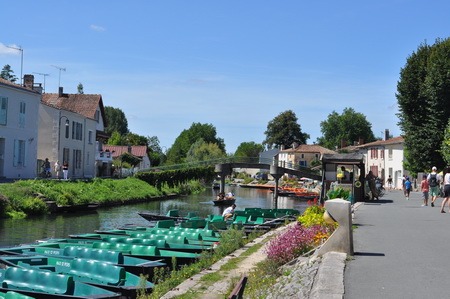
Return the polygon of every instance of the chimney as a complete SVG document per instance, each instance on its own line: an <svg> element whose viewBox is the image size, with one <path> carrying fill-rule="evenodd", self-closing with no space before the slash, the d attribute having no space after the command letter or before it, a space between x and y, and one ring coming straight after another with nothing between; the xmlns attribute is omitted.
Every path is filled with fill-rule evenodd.
<svg viewBox="0 0 450 299"><path fill-rule="evenodd" d="M389 139L389 129L385 129L385 138L384 139L385 141Z"/></svg>
<svg viewBox="0 0 450 299"><path fill-rule="evenodd" d="M359 145L363 145L364 143L364 139L363 138L359 138L358 143Z"/></svg>
<svg viewBox="0 0 450 299"><path fill-rule="evenodd" d="M26 74L24 76L24 81L23 85L24 87L29 89L33 89L34 81L34 75Z"/></svg>
<svg viewBox="0 0 450 299"><path fill-rule="evenodd" d="M62 97L63 95L63 87L59 87L58 92L59 97Z"/></svg>

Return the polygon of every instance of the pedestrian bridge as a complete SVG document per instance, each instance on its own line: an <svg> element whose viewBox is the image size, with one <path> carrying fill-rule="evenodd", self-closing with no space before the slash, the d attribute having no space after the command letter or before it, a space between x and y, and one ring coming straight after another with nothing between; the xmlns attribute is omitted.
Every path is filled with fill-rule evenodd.
<svg viewBox="0 0 450 299"><path fill-rule="evenodd" d="M252 158L246 157L229 157L225 158L204 161L196 162L165 166L159 166L144 170L144 171L169 170L206 166L215 166L216 172L230 175L233 169L244 168L263 169L268 170L271 175L280 177L284 174L288 174L300 177L307 177L316 180L321 180L322 178L320 174L308 168L295 165L274 159L261 159L257 157ZM276 173L272 173L272 171L276 171Z"/></svg>

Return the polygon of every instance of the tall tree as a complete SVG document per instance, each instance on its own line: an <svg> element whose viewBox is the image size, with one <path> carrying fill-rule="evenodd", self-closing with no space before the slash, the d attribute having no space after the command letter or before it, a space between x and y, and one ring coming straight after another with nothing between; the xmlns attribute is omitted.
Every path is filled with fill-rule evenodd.
<svg viewBox="0 0 450 299"><path fill-rule="evenodd" d="M430 170L432 166L443 167L445 163L442 155L441 147L443 142L444 134L450 115L450 76L450 39L442 40L438 39L434 45L421 44L415 52L407 58L405 67L401 69L396 95L399 107L399 125L404 134L405 144L405 166L414 173Z"/></svg>
<svg viewBox="0 0 450 299"><path fill-rule="evenodd" d="M192 162L205 161L217 159L225 157L226 155L222 149L220 149L217 143L209 143L205 142L202 138L200 138L193 144L192 144L186 155L186 162Z"/></svg>
<svg viewBox="0 0 450 299"><path fill-rule="evenodd" d="M258 144L254 142L242 142L238 147L235 152L234 156L237 157L246 157L248 158L259 157L259 154L264 150L264 146L262 144Z"/></svg>
<svg viewBox="0 0 450 299"><path fill-rule="evenodd" d="M283 146L286 148L291 147L294 142L298 144L305 144L310 135L302 132L301 127L295 114L292 110L288 110L281 113L268 123L267 128L265 132L266 138L263 143L269 149L274 147L277 148Z"/></svg>
<svg viewBox="0 0 450 299"><path fill-rule="evenodd" d="M202 139L207 143L217 144L218 148L225 153L225 147L224 140L216 136L216 128L211 124L193 123L189 129L183 130L177 138L172 146L167 152L167 164L173 164L182 163L186 158L187 153L190 148L197 140Z"/></svg>
<svg viewBox="0 0 450 299"><path fill-rule="evenodd" d="M14 83L17 81L17 77L14 75L14 71L12 70L10 65L8 64L6 64L3 68L0 74L0 78L7 80L13 83Z"/></svg>
<svg viewBox="0 0 450 299"><path fill-rule="evenodd" d="M105 128L106 133L111 134L115 131L117 131L121 136L125 135L129 132L127 119L124 113L121 109L108 106L105 106L105 115L107 119L108 127Z"/></svg>
<svg viewBox="0 0 450 299"><path fill-rule="evenodd" d="M374 141L375 138L371 128L371 123L367 121L366 117L361 113L356 112L353 108L348 108L344 108L343 113L340 115L335 111L328 115L328 118L320 123L322 136L317 139L319 144L327 148L334 150L344 144L347 145L351 145L355 141L362 139L365 143Z"/></svg>
<svg viewBox="0 0 450 299"><path fill-rule="evenodd" d="M84 88L82 83L79 83L77 87L78 94L84 94Z"/></svg>
<svg viewBox="0 0 450 299"><path fill-rule="evenodd" d="M449 118L448 124L445 130L444 137L442 145L442 154L443 158L447 164L448 165L450 165L450 120Z"/></svg>

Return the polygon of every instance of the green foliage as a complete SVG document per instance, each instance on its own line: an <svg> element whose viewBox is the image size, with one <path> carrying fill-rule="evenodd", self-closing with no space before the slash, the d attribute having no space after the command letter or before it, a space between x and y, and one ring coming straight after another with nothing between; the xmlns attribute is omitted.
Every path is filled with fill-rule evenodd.
<svg viewBox="0 0 450 299"><path fill-rule="evenodd" d="M129 131L128 126L128 122L124 112L119 108L115 108L108 106L104 107L105 111L105 115L107 127L105 129L106 133L111 135L113 132L117 131L120 135L124 135L128 133Z"/></svg>
<svg viewBox="0 0 450 299"><path fill-rule="evenodd" d="M344 199L348 199L350 195L350 190L342 188L343 187L338 187L331 190L330 189L327 193L327 198L330 199L340 198Z"/></svg>
<svg viewBox="0 0 450 299"><path fill-rule="evenodd" d="M133 166L133 167L137 165L141 162L141 159L127 152L124 152L120 157L121 161L124 162L125 162Z"/></svg>
<svg viewBox="0 0 450 299"><path fill-rule="evenodd" d="M160 190L165 185L171 188L182 185L183 184L190 180L198 180L203 179L207 181L212 181L215 176L214 167L211 166L207 167L201 167L172 170L157 172L138 172L135 176L153 186L155 186Z"/></svg>
<svg viewBox="0 0 450 299"><path fill-rule="evenodd" d="M185 161L189 163L192 162L205 161L223 158L226 157L225 152L219 148L219 146L215 143L206 143L201 137L192 145L186 155L186 159Z"/></svg>
<svg viewBox="0 0 450 299"><path fill-rule="evenodd" d="M341 148L341 142L343 142L347 145L351 145L355 141L363 139L365 143L375 141L375 138L371 128L372 127L371 123L367 121L366 117L362 113L358 113L352 108L345 108L340 116L335 110L328 116L327 120L321 122L320 125L323 136L317 139L317 140L320 145L333 150L337 147Z"/></svg>
<svg viewBox="0 0 450 299"><path fill-rule="evenodd" d="M268 123L267 128L265 132L266 138L263 143L263 145L267 145L268 148L278 148L282 146L286 148L291 147L294 142L301 144L305 144L308 138L310 138L309 134L303 133L300 126L297 121L298 121L297 117L292 110L288 110L281 113Z"/></svg>
<svg viewBox="0 0 450 299"><path fill-rule="evenodd" d="M447 164L448 165L450 165L450 118L447 126L445 130L444 136L441 149L441 153L443 157L443 158Z"/></svg>
<svg viewBox="0 0 450 299"><path fill-rule="evenodd" d="M434 45L421 44L416 51L407 58L405 67L401 69L400 76L397 86L397 98L399 109L398 116L400 120L399 125L404 134L405 154L405 167L415 174L436 165L440 169L445 165L441 147L443 143L445 129L448 123L450 115L450 78L448 74L450 70L450 39L441 40L437 39Z"/></svg>
<svg viewBox="0 0 450 299"><path fill-rule="evenodd" d="M211 143L216 144L221 151L225 153L225 145L223 139L216 137L216 128L211 124L193 123L189 129L183 130L180 134L176 139L174 143L167 153L167 164L176 164L183 163L185 160L188 152L192 145L200 139L202 139L207 143Z"/></svg>
<svg viewBox="0 0 450 299"><path fill-rule="evenodd" d="M4 79L13 83L15 83L16 82L18 78L13 74L14 72L9 64L5 64L0 74L0 78Z"/></svg>
<svg viewBox="0 0 450 299"><path fill-rule="evenodd" d="M255 157L259 157L259 154L264 151L264 147L262 144L258 144L254 142L242 142L238 147L235 152L234 155L236 157L247 157L251 158Z"/></svg>

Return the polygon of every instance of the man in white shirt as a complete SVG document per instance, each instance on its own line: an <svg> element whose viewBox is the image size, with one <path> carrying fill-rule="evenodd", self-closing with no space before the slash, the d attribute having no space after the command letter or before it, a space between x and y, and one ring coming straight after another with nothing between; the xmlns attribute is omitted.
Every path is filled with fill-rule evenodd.
<svg viewBox="0 0 450 299"><path fill-rule="evenodd" d="M437 174L437 169L434 165L432 168L432 172L428 175L427 180L429 184L429 194L431 198L431 206L434 207L434 203L436 199L439 194L440 184L441 178L439 174Z"/></svg>
<svg viewBox="0 0 450 299"><path fill-rule="evenodd" d="M236 206L237 205L233 204L231 206L225 209L222 215L223 216L225 221L233 216L234 210Z"/></svg>

